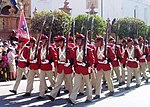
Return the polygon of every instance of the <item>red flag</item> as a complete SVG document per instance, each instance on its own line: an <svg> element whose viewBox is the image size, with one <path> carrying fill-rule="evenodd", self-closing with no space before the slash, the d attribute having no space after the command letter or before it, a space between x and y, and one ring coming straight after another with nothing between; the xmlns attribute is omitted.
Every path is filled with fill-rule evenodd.
<svg viewBox="0 0 150 107"><path fill-rule="evenodd" d="M28 29L26 20L24 15L24 11L22 9L20 12L20 19L18 28L18 32L17 33L18 39L21 39L25 41L26 44L30 39L29 32L29 30Z"/></svg>

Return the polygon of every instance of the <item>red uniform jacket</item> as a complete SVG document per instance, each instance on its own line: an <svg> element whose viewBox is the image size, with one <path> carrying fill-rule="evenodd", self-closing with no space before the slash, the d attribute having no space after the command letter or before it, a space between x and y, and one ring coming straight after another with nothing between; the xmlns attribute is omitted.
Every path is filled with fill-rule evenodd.
<svg viewBox="0 0 150 107"><path fill-rule="evenodd" d="M31 56L30 50L31 52L31 45L28 49L28 53L27 62L30 64L29 67L31 70L38 70L39 68L39 60L38 58L36 63L31 62L35 59L30 59L30 54ZM37 59L38 55L38 53L36 56ZM31 53L34 54L36 53Z"/></svg>
<svg viewBox="0 0 150 107"><path fill-rule="evenodd" d="M102 69L105 71L111 70L111 63L109 63L115 59L115 53L112 50L110 46L107 46L107 52L106 52L106 56L103 57L102 59L98 59L97 52L98 52L98 48L97 47L95 52L94 55L95 55L95 64L96 66L95 67L96 67L97 71L99 71ZM108 63L104 63L104 60L107 60L108 61ZM105 50L104 51L105 51ZM106 57L106 58L105 57Z"/></svg>
<svg viewBox="0 0 150 107"><path fill-rule="evenodd" d="M150 60L150 46L147 46L147 52L145 53L146 55L146 59L148 63Z"/></svg>
<svg viewBox="0 0 150 107"><path fill-rule="evenodd" d="M126 50L126 46L121 46L121 51L122 59L119 61L123 64L125 64L124 58L125 50Z"/></svg>
<svg viewBox="0 0 150 107"><path fill-rule="evenodd" d="M18 61L18 66L21 68L25 68L27 65L27 59L29 51L28 52L28 47L27 46L23 48L19 56Z"/></svg>
<svg viewBox="0 0 150 107"><path fill-rule="evenodd" d="M140 58L139 57L139 62L146 62L146 59L147 56L149 52L149 50L147 46L143 45L143 49L142 50L140 45L139 44L140 50L140 51L142 55ZM146 57L145 58L143 57L142 57L144 54Z"/></svg>
<svg viewBox="0 0 150 107"><path fill-rule="evenodd" d="M115 60L114 60L111 62L113 67L117 67L120 66L120 62L123 58L121 52L120 46L119 45L115 46L115 44L109 44L109 45L112 49L115 54L116 57Z"/></svg>
<svg viewBox="0 0 150 107"><path fill-rule="evenodd" d="M53 47L51 45L49 48L49 54L46 54L46 58L43 60L41 60L41 49L40 47L38 57L39 59L40 69L44 71L47 71L52 70L52 66L51 63L54 62L54 67L56 67L58 61L57 54ZM41 63L44 62L44 60L48 60L50 62L45 64Z"/></svg>
<svg viewBox="0 0 150 107"><path fill-rule="evenodd" d="M122 62L126 63L127 66L132 68L136 68L140 66L139 65L138 61L142 55L141 54L139 50L139 48L135 47L134 48L134 54L133 59L131 59L129 58L129 54L127 50L128 48L125 50L124 59L124 61ZM136 60L135 61L135 59L136 59Z"/></svg>
<svg viewBox="0 0 150 107"><path fill-rule="evenodd" d="M75 58L74 62L75 72L78 74L88 75L89 74L88 67L92 66L94 64L95 60L92 50L89 48L87 48L87 56L85 57L85 61L83 62L86 62L86 66L85 67L81 65L77 64L79 63L83 63L82 62L78 62L76 58L77 58L77 48L78 47L74 48L75 54Z"/></svg>
<svg viewBox="0 0 150 107"><path fill-rule="evenodd" d="M61 64L58 64L57 73L62 73L63 70L65 74L71 74L73 72L72 66L73 66L73 63L74 63L74 50L71 47L68 46L68 49L67 49L67 55L66 56L67 56L67 60L69 60L70 64L68 67L64 66L65 62ZM59 49L57 49L57 55L58 55L58 58L59 58ZM65 54L66 54L66 51ZM59 59L58 60L59 60Z"/></svg>

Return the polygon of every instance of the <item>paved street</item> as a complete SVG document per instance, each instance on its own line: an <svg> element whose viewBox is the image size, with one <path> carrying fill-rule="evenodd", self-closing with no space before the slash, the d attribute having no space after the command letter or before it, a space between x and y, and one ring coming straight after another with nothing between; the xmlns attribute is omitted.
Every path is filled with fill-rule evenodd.
<svg viewBox="0 0 150 107"><path fill-rule="evenodd" d="M124 89L125 85L121 87L117 88L117 86L115 86L115 95L112 97L107 97L107 95L108 91L103 91L102 96L101 94L101 99L96 101L96 100L91 103L85 104L84 101L85 101L85 97L78 99L76 104L75 107L88 107L86 106L95 107L135 107L150 107L150 83L146 84L145 84L143 80L142 85L142 86L138 88L135 88L135 83L132 83L131 88L129 91L125 91ZM49 107L53 106L62 107L68 106L67 103L67 101L68 95L64 95L62 90L61 96L57 98L54 102L49 101L48 97L47 97L43 100L39 101L35 98L38 96L38 92L39 80L37 79L35 79L34 87L32 96L27 98L21 96L24 94L26 85L26 80L22 80L18 90L18 94L17 95L13 95L13 94L9 92L9 89L12 89L15 82L16 81L2 82L0 84L0 107L10 106L13 107L38 107Z"/></svg>

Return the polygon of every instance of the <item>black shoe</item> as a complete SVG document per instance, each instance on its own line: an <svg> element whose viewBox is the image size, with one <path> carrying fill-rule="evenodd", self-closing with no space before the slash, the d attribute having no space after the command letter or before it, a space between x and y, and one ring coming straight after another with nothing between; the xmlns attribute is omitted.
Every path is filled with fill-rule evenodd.
<svg viewBox="0 0 150 107"><path fill-rule="evenodd" d="M57 97L61 96L60 95L60 89L57 94Z"/></svg>
<svg viewBox="0 0 150 107"><path fill-rule="evenodd" d="M48 90L45 90L45 94L48 93Z"/></svg>
<svg viewBox="0 0 150 107"><path fill-rule="evenodd" d="M13 90L8 90L11 92L15 94L17 94L17 91Z"/></svg>
<svg viewBox="0 0 150 107"><path fill-rule="evenodd" d="M110 91L108 95L109 96L113 96L114 95L114 91Z"/></svg>
<svg viewBox="0 0 150 107"><path fill-rule="evenodd" d="M136 88L140 87L140 84L136 84Z"/></svg>
<svg viewBox="0 0 150 107"><path fill-rule="evenodd" d="M100 99L100 95L96 95L93 99Z"/></svg>
<svg viewBox="0 0 150 107"><path fill-rule="evenodd" d="M146 79L146 83L148 83L148 79Z"/></svg>
<svg viewBox="0 0 150 107"><path fill-rule="evenodd" d="M67 94L69 93L69 90L64 90L64 93Z"/></svg>
<svg viewBox="0 0 150 107"><path fill-rule="evenodd" d="M122 82L119 82L118 86L122 86Z"/></svg>
<svg viewBox="0 0 150 107"><path fill-rule="evenodd" d="M52 88L52 87L48 87L48 88L51 92Z"/></svg>
<svg viewBox="0 0 150 107"><path fill-rule="evenodd" d="M51 96L51 95L47 95L51 101L54 101L56 99Z"/></svg>
<svg viewBox="0 0 150 107"><path fill-rule="evenodd" d="M31 93L25 93L25 94L21 96L26 97L27 97L31 96Z"/></svg>
<svg viewBox="0 0 150 107"><path fill-rule="evenodd" d="M68 103L72 105L74 105L74 103L69 99L68 98Z"/></svg>
<svg viewBox="0 0 150 107"><path fill-rule="evenodd" d="M94 95L96 91L96 90L94 88L93 93Z"/></svg>
<svg viewBox="0 0 150 107"><path fill-rule="evenodd" d="M126 90L130 90L130 87L127 86L125 89Z"/></svg>
<svg viewBox="0 0 150 107"><path fill-rule="evenodd" d="M41 100L45 98L44 97L39 96L35 99Z"/></svg>
<svg viewBox="0 0 150 107"><path fill-rule="evenodd" d="M126 84L125 83L125 81L122 81L122 85Z"/></svg>
<svg viewBox="0 0 150 107"><path fill-rule="evenodd" d="M91 103L93 101L87 100L86 99L85 103Z"/></svg>
<svg viewBox="0 0 150 107"><path fill-rule="evenodd" d="M80 92L79 93L77 96L83 96L85 94Z"/></svg>
<svg viewBox="0 0 150 107"><path fill-rule="evenodd" d="M106 81L105 80L102 84L102 85L106 85Z"/></svg>

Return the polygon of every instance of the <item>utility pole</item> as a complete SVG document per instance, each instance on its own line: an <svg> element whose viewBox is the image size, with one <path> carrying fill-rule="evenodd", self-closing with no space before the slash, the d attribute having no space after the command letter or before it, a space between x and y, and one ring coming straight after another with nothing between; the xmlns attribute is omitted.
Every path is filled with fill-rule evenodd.
<svg viewBox="0 0 150 107"><path fill-rule="evenodd" d="M101 16L103 19L103 0L101 0Z"/></svg>

